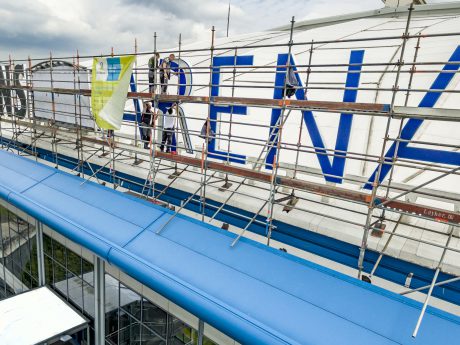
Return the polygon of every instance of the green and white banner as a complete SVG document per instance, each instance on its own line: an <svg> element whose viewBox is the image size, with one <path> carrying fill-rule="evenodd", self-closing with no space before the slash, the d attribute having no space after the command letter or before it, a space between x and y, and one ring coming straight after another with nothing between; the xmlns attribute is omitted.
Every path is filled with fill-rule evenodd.
<svg viewBox="0 0 460 345"><path fill-rule="evenodd" d="M125 104L127 99L127 94L132 72L133 63L135 60L135 56L124 56L122 57L94 57L93 62L91 89L91 104L93 115L98 126L103 129L107 129L116 130L120 129L122 122Z"/></svg>

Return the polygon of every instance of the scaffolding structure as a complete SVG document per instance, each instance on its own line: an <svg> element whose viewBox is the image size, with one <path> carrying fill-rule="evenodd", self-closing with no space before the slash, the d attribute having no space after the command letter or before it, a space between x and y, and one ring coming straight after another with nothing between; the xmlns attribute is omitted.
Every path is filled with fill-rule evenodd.
<svg viewBox="0 0 460 345"><path fill-rule="evenodd" d="M452 245L452 240L459 238L460 214L460 194L440 192L429 185L449 176L459 178L460 167L398 157L400 143L409 143L455 151L460 149L458 142L440 144L433 141L407 140L402 137L403 126L412 118L447 123L460 121L460 109L408 107L408 99L415 94L430 92L460 93L460 90L437 90L414 88L412 82L415 73L446 73L457 75L460 61L442 61L418 62L417 57L421 41L430 37L459 37L460 33L410 34L411 6L403 35L369 38L294 42L295 22L293 17L288 42L276 44L253 44L241 46L215 46L215 28L211 32L210 47L205 49L184 49L180 37L177 51L157 51L156 42L153 52L138 53L136 40L133 54L139 57L159 53L164 56L174 52L179 58L189 53L200 53L209 63L208 67L193 66L194 74L209 74L209 84L194 84L193 88L202 88L207 95L161 94L158 79L153 86L145 81L150 68L137 63L133 71L136 88L128 92L128 99L153 102L153 112L161 116L158 106L161 102L174 103L179 117L179 103L203 105L207 108L206 117L186 116L189 120L216 122L218 130L213 134L207 125L203 143L192 155L185 152L186 148L179 139L185 130L176 126L174 130L177 142L172 153L158 151L159 139L163 129L160 121L147 128L151 131L148 151L141 148L144 143L137 133L146 126L140 122L140 109L126 110L136 121L124 121L124 126L132 129L133 135L120 132L110 133L82 126L85 115L83 98L91 95L90 83L79 78L83 60L89 60L92 56L53 57L51 53L48 59L4 60L8 67L5 82L1 86L3 99L11 103L10 111L0 116L0 148L39 159L39 148L50 147L55 167L74 165L73 171L83 178L106 184L100 176L107 173L112 187L123 189L126 184L138 185L143 198L170 207L162 198L168 190L177 186L178 182L197 184L158 233L167 227L170 220L190 204L197 205L201 221L213 222L220 213L238 213L226 206L236 199L243 197L251 199L260 206L253 215L237 214L245 222L231 246L235 246L248 228L255 223L266 228L266 239L268 246L276 229L277 208L289 212L317 215L341 223L362 227L362 238L357 266L358 278L369 281L375 273L392 240L401 238L429 245L442 250L431 285L403 292L426 291L424 306L413 335L416 336L434 287L458 281L460 277L438 282L447 252L460 254L460 249ZM236 90L274 88L256 83L250 85L238 84L237 75L286 74L291 67L288 59L287 65L268 64L257 66L239 66L236 62L239 51L260 48L281 48L291 57L293 46L307 46L309 57L307 64L297 64L297 74L306 81L304 86L299 86L306 94L310 90L350 90L342 86L313 84L310 79L314 73L351 73L349 67L367 67L359 73L387 73L394 77L394 86L390 88L359 86L353 90L375 90L392 94L390 104L289 99L286 94L286 77L284 82L282 99L236 97ZM303 143L303 121L300 115L296 145L284 140L286 122L301 111L316 111L321 117L333 114L346 114L385 119L386 127L379 155L321 148ZM398 62L384 61L378 64L313 64L312 60L317 49L327 44L364 43L398 39L400 45ZM371 182L359 176L331 176L301 163L300 154L311 153L331 158L340 157L378 165L377 172ZM232 131L234 126L245 125L233 117L233 108L240 105L257 108L279 109L282 113L273 125L255 124L253 130L268 130L270 134L266 141L240 136ZM370 235L385 236L386 240L370 273L364 274L364 261ZM415 174L428 171L434 177L416 186L392 181L397 167L409 169ZM234 58L234 66L222 66L219 71L229 83L225 85L213 85L213 56L223 53ZM254 147L259 154L246 164L231 161L232 142ZM49 88L37 87L32 67L36 61L49 61ZM319 213L313 208L302 206L302 202L328 206L361 217L362 222L356 222L353 217L338 217L331 213ZM428 240L397 232L402 224L436 235L436 240ZM13 109L18 109L16 93L21 90L27 94L27 116L19 116ZM57 111L60 95L72 95L74 111L66 113ZM211 118L211 106L226 106L232 108L228 120ZM125 171L126 166L135 167L145 178L144 184L129 180ZM73 88L61 88L56 77L59 73L72 73ZM25 77L26 85L15 85L19 72L13 67L18 63L26 64ZM67 61L73 66L71 72L53 71L55 60ZM209 142L217 140L224 145L228 154L210 153ZM354 188L342 187L317 180L324 177L339 178ZM36 92L51 94L51 105L34 102ZM214 86L230 89L231 96L216 96L211 93ZM435 207L426 202L417 202L417 198L451 204L451 208ZM63 148L74 150L74 160L66 162L60 153ZM295 164L284 163L280 156L289 151L295 155ZM57 115L66 116L73 125L65 127L55 119ZM390 166L389 178L380 182L380 174L384 166ZM52 111L48 121L35 117L36 112ZM210 192L223 194L225 201L217 205ZM271 168L266 166L266 157L276 148ZM186 135L197 139L201 134L197 130L186 130ZM407 53L407 42L417 41L414 52ZM396 147L390 160L385 154L393 143ZM401 85L402 74L409 75L408 85ZM397 105L396 98L404 94L404 106ZM441 230L433 224L445 224L447 231ZM166 178L171 181L166 185L157 182ZM398 129L395 136L390 132L395 125ZM249 193L251 188L261 190L257 193ZM420 226L414 219L426 220ZM370 183L370 191L361 187ZM169 88L181 85L170 82ZM449 70L441 66L456 66ZM224 125L228 133L221 130Z"/></svg>

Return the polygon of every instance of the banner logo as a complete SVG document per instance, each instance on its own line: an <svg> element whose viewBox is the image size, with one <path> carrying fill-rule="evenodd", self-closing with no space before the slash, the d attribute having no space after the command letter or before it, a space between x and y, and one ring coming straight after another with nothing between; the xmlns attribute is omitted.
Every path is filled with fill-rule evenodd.
<svg viewBox="0 0 460 345"><path fill-rule="evenodd" d="M134 56L124 56L122 57L110 57L112 58L99 57L93 59L91 108L95 119L98 126L103 129L114 130L120 129L122 123L125 104L127 99L127 93L129 88L133 65L135 58Z"/></svg>

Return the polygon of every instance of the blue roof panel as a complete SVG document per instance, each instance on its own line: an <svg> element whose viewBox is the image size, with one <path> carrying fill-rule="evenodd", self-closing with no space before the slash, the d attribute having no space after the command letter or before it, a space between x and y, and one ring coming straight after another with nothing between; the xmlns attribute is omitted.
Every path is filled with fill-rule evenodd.
<svg viewBox="0 0 460 345"><path fill-rule="evenodd" d="M86 203L63 192L62 188L59 190L51 188L43 184L38 184L21 194L28 199L33 200L41 206L52 210L63 218L75 224L77 224L84 229L102 237L107 237L110 242L116 245L123 246L144 229L134 224L123 218L109 213L95 205Z"/></svg>
<svg viewBox="0 0 460 345"><path fill-rule="evenodd" d="M36 181L40 181L58 171L59 170L43 165L40 169L36 169L36 162L29 159L17 159L18 156L10 153L6 155L1 155L0 166L4 167L17 173L18 174Z"/></svg>
<svg viewBox="0 0 460 345"><path fill-rule="evenodd" d="M93 183L42 165L0 150L0 196L72 240L86 247L131 276L240 342L250 344L446 344L457 342L460 336L460 318L429 307L418 336L415 340L410 336L422 305L417 302L244 238L234 247L229 247L236 235L181 215L176 216L159 235L154 232L163 226L172 215L171 211Z"/></svg>
<svg viewBox="0 0 460 345"><path fill-rule="evenodd" d="M26 190L52 175L56 172L53 171L47 171L42 174L36 174L32 177L21 173L14 169L11 169L0 164L1 173L0 176L0 184L4 186L6 189L21 192Z"/></svg>
<svg viewBox="0 0 460 345"><path fill-rule="evenodd" d="M147 204L139 203L138 200L132 200L126 197L126 195L100 185L86 182L80 178L63 172L59 172L44 181L43 184L47 186L58 190L89 205L96 206L101 210L113 215L122 215L122 218L133 224L143 228L148 226L164 213L162 210L153 209ZM136 208L136 212L130 213L126 212L126 209Z"/></svg>

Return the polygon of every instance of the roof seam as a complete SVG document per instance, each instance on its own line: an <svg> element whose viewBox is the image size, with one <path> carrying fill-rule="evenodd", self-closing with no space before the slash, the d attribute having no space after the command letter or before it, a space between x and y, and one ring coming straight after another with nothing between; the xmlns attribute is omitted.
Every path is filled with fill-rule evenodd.
<svg viewBox="0 0 460 345"><path fill-rule="evenodd" d="M165 212L159 216L154 220L147 226L142 229L142 231L141 231L132 238L125 244L122 246L120 247L124 248L134 241L136 239L143 233L146 231L148 231L148 227L149 228L161 218L166 214L169 214Z"/></svg>
<svg viewBox="0 0 460 345"><path fill-rule="evenodd" d="M110 215L122 221L123 221L140 228L143 228L143 226L139 224L137 224L127 219L119 217L119 216L105 209L100 208L93 204L88 203L88 202L77 197L73 195L71 195L59 189L53 188L55 187L48 185L44 185L47 187L77 200L83 203L84 204L89 206L100 211ZM60 175L63 172L59 172ZM112 191L109 188L108 191Z"/></svg>
<svg viewBox="0 0 460 345"><path fill-rule="evenodd" d="M19 194L22 194L33 188L39 184L40 184L47 179L55 175L58 172L53 172L52 174L44 178L25 189L19 192Z"/></svg>

